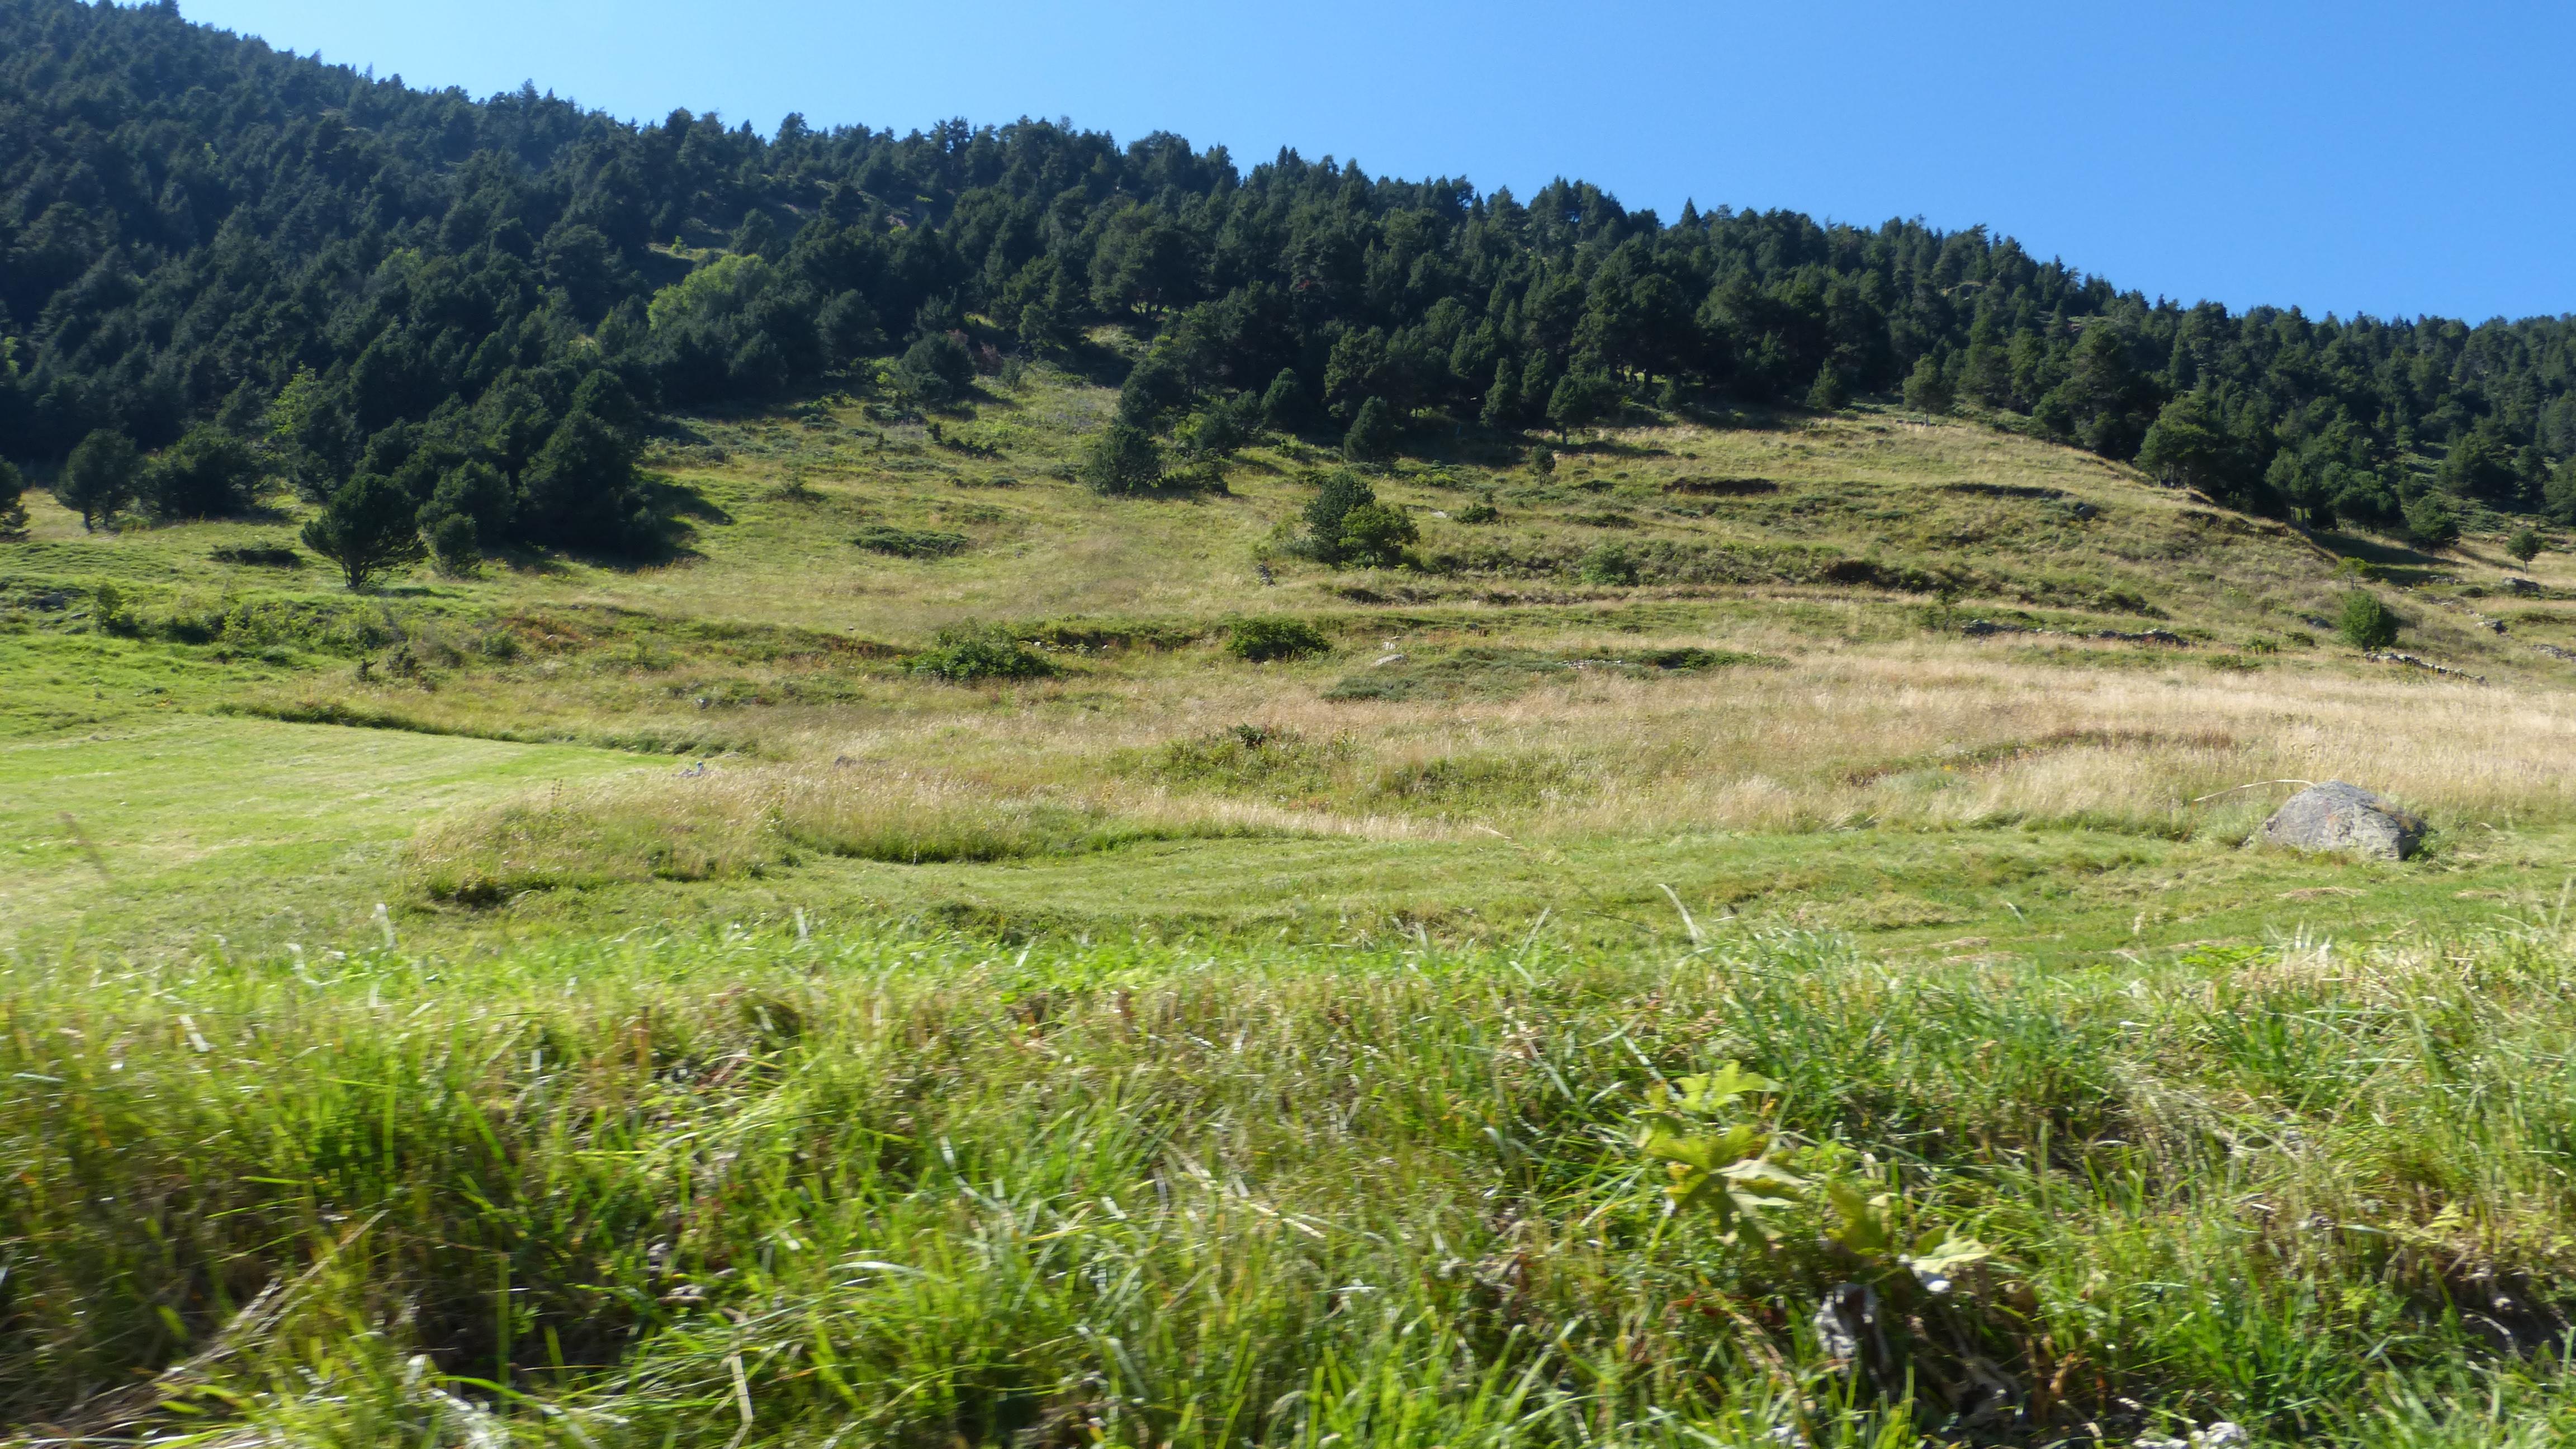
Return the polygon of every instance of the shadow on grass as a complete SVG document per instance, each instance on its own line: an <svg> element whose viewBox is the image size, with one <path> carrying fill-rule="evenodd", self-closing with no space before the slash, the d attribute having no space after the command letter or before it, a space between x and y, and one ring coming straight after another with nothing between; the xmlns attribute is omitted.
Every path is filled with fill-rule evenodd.
<svg viewBox="0 0 2576 1449"><path fill-rule="evenodd" d="M2372 538L2336 531L2319 529L2306 532L2311 540L2339 557L2355 559L2379 569L2445 569L2453 566L2449 561L2396 541Z"/></svg>

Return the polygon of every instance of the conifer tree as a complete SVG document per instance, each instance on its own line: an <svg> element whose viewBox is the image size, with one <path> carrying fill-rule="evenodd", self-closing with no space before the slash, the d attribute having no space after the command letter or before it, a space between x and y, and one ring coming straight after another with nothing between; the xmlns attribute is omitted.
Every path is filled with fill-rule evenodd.
<svg viewBox="0 0 2576 1449"><path fill-rule="evenodd" d="M1383 398L1371 396L1362 403L1345 438L1343 451L1347 460L1359 463L1383 462L1393 454L1396 441L1396 427L1392 412Z"/></svg>
<svg viewBox="0 0 2576 1449"><path fill-rule="evenodd" d="M1835 412L1846 406L1849 397L1841 374L1830 361L1821 366L1805 398L1805 405L1809 410L1819 412Z"/></svg>
<svg viewBox="0 0 2576 1449"><path fill-rule="evenodd" d="M73 449L54 487L57 503L80 514L86 532L133 502L141 470L141 456L130 439L106 429L93 432Z"/></svg>

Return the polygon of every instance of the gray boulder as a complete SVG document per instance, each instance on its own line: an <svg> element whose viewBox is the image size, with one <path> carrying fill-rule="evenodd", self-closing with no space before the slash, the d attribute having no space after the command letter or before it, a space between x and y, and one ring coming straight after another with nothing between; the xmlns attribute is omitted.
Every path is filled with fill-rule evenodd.
<svg viewBox="0 0 2576 1449"><path fill-rule="evenodd" d="M2402 860L2414 853L2426 829L2424 820L2372 791L2348 783L2332 781L2303 790L2278 809L2262 826L2258 836L2261 841L2305 851L2341 851L2379 859Z"/></svg>

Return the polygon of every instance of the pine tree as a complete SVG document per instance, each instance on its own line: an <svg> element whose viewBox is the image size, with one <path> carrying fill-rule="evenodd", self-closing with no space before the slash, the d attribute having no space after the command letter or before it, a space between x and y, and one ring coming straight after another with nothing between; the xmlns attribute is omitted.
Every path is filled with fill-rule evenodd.
<svg viewBox="0 0 2576 1449"><path fill-rule="evenodd" d="M25 484L23 473L14 465L0 458L0 540L13 541L24 538L27 526L27 515L22 501Z"/></svg>
<svg viewBox="0 0 2576 1449"><path fill-rule="evenodd" d="M1518 390L1509 363L1497 365L1494 381L1486 393L1478 420L1488 428L1501 429L1511 426L1518 419Z"/></svg>
<svg viewBox="0 0 2576 1449"><path fill-rule="evenodd" d="M1831 362L1821 366L1815 380L1805 398L1805 405L1809 410L1819 412L1835 412L1847 405L1848 397L1843 379Z"/></svg>
<svg viewBox="0 0 2576 1449"><path fill-rule="evenodd" d="M1382 462L1393 454L1396 440L1396 427L1392 412L1383 398L1371 396L1362 403L1345 438L1343 450L1347 460L1362 463Z"/></svg>
<svg viewBox="0 0 2576 1449"><path fill-rule="evenodd" d="M1306 396L1302 380L1294 368L1282 368L1263 394L1260 405L1262 426L1276 432L1293 433L1304 423L1308 415Z"/></svg>
<svg viewBox="0 0 2576 1449"><path fill-rule="evenodd" d="M2507 544L2507 550L2525 569L2545 548L2545 542L2535 529L2525 525L2513 534Z"/></svg>
<svg viewBox="0 0 2576 1449"><path fill-rule="evenodd" d="M1937 361L1928 354L1920 359L1904 384L1904 397L1907 408L1937 415L1950 412L1956 401L1950 382Z"/></svg>

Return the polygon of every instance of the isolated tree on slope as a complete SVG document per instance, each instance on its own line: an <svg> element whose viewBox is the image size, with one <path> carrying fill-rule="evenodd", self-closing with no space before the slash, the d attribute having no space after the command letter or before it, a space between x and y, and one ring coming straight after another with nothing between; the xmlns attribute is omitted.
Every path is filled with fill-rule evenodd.
<svg viewBox="0 0 2576 1449"><path fill-rule="evenodd" d="M381 475L361 474L339 489L301 532L305 544L340 566L350 589L361 589L376 575L419 561L425 552L417 524L417 506L399 485Z"/></svg>
<svg viewBox="0 0 2576 1449"><path fill-rule="evenodd" d="M141 468L140 454L130 439L111 430L95 431L73 450L55 486L56 502L80 514L86 532L133 501Z"/></svg>

